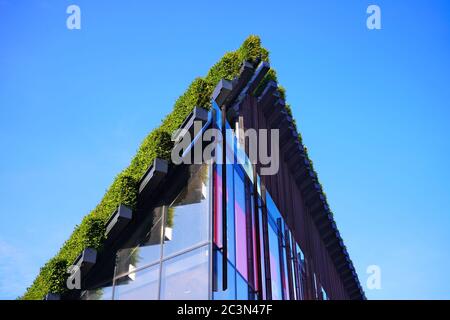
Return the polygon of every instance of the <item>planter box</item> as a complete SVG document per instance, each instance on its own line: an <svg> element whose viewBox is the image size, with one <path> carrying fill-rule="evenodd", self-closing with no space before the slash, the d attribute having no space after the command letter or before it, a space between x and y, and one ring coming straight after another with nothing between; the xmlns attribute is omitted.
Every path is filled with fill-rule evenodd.
<svg viewBox="0 0 450 320"><path fill-rule="evenodd" d="M208 112L206 109L199 107L194 107L193 111L188 115L182 124L179 128L180 130L177 135L174 136L174 141L178 142L182 139L183 135L183 131L187 131L190 133L192 141L197 134L200 130L203 125L207 122L208 118ZM200 123L201 127L198 126L198 123ZM197 122L197 126L193 125Z"/></svg>
<svg viewBox="0 0 450 320"><path fill-rule="evenodd" d="M245 94L252 94L254 90L258 87L260 83L264 78L264 77L270 69L270 65L267 61L262 61L258 66L256 70L245 91L242 92Z"/></svg>
<svg viewBox="0 0 450 320"><path fill-rule="evenodd" d="M258 99L259 106L263 111L264 113L268 114L272 113L272 109L274 109L274 105L277 100L278 100L275 93L277 92L277 87L278 89L277 83L274 81L269 81L263 90L263 91L261 95Z"/></svg>
<svg viewBox="0 0 450 320"><path fill-rule="evenodd" d="M95 264L96 263L97 255L97 251L91 248L87 248L82 251L82 252L77 258L73 264L73 265L78 267L79 269L78 273L79 272L81 272L81 280L83 281L84 277Z"/></svg>
<svg viewBox="0 0 450 320"><path fill-rule="evenodd" d="M156 158L153 163L148 169L141 180L139 186L139 193L145 196L151 194L163 179L166 175L168 171L168 162L162 159Z"/></svg>
<svg viewBox="0 0 450 320"><path fill-rule="evenodd" d="M106 224L106 236L109 241L114 240L131 220L132 218L132 210L126 206L121 204L111 216Z"/></svg>
<svg viewBox="0 0 450 320"><path fill-rule="evenodd" d="M244 62L241 66L239 73L239 75L233 79L232 84L232 90L227 99L226 103L230 103L237 99L242 98L241 93L247 85L252 78L254 72L254 68L252 64L248 61L244 61ZM232 106L234 107L236 104Z"/></svg>
<svg viewBox="0 0 450 320"><path fill-rule="evenodd" d="M229 102L229 98L231 93L233 89L232 82L228 80L222 79L221 79L215 88L212 95L212 98L217 104L220 107L228 102Z"/></svg>

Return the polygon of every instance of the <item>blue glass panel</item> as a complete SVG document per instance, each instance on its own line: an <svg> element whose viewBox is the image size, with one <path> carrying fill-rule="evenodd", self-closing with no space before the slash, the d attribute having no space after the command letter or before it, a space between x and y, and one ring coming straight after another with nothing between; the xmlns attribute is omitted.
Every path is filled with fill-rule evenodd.
<svg viewBox="0 0 450 320"><path fill-rule="evenodd" d="M236 278L236 284L237 300L252 300L251 298L252 296L250 292L250 289L248 284L242 276L241 276L238 271Z"/></svg>
<svg viewBox="0 0 450 320"><path fill-rule="evenodd" d="M205 242L209 240L209 175L208 177L209 169L208 165L193 165L189 168L192 172L188 184L180 193L173 203L168 209L166 213L164 233L163 257L167 257L188 248Z"/></svg>
<svg viewBox="0 0 450 320"><path fill-rule="evenodd" d="M227 185L227 229L228 251L228 259L234 266L236 263L236 254L235 231L235 209L234 202L235 204L234 174L233 165L226 165Z"/></svg>
<svg viewBox="0 0 450 320"><path fill-rule="evenodd" d="M159 264L154 266L144 269L140 271L129 274L116 280L114 290L114 300L154 300L158 298L158 290L159 268Z"/></svg>
<svg viewBox="0 0 450 320"><path fill-rule="evenodd" d="M279 219L282 219L282 217L275 203L272 198L268 192L266 192L266 202L267 210L269 213L269 218L273 220L275 222ZM279 228L278 227L275 223L275 227ZM280 230L279 230L280 232L282 231Z"/></svg>
<svg viewBox="0 0 450 320"><path fill-rule="evenodd" d="M162 207L157 207L150 213L145 220L129 241L123 248L117 251L116 264L116 277L124 275L137 269L155 263L160 260L161 252L161 244L163 227L162 226Z"/></svg>
<svg viewBox="0 0 450 320"><path fill-rule="evenodd" d="M162 262L161 283L161 288L160 299L167 300L205 300L209 298L209 254L208 245L188 252Z"/></svg>
<svg viewBox="0 0 450 320"><path fill-rule="evenodd" d="M278 235L278 231L271 222L269 223L268 231L269 239L269 256L270 264L272 295L272 300L280 300L283 298L282 293L282 282L280 261L279 242Z"/></svg>

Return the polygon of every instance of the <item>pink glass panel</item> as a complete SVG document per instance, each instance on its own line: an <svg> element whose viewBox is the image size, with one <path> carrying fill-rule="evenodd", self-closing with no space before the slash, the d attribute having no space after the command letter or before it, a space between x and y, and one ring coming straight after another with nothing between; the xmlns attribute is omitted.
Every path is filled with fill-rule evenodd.
<svg viewBox="0 0 450 320"><path fill-rule="evenodd" d="M236 194L235 210L236 230L236 268L247 281L248 276L247 273L247 247L246 224L246 219L245 212L242 207L242 204L238 202L238 199L242 197L238 194ZM236 192L244 192L244 189L237 188Z"/></svg>
<svg viewBox="0 0 450 320"><path fill-rule="evenodd" d="M219 173L216 167L214 171L214 242L218 248L222 248L222 178L220 172Z"/></svg>

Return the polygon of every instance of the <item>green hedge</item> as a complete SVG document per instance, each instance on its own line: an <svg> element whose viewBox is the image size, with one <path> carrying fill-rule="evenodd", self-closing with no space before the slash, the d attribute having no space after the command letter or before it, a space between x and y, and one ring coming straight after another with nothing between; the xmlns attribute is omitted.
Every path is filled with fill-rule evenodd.
<svg viewBox="0 0 450 320"><path fill-rule="evenodd" d="M230 79L238 75L241 64L245 60L255 63L261 60L268 61L269 57L268 51L262 47L259 37L253 35L248 37L236 51L226 53L222 59L211 68L205 77L196 78L190 85L186 92L177 99L171 113L163 120L161 125L153 131L145 138L129 166L120 173L106 192L100 203L82 221L80 225L76 226L71 236L63 245L58 254L42 267L39 274L32 284L20 299L42 299L48 292L61 293L65 292L66 272L68 265L74 261L84 248L89 247L101 250L104 239L104 226L109 217L121 203L134 208L136 204L138 189L138 182L149 166L156 157L169 159L172 146L171 133L179 127L195 106L210 108L210 96L218 81L223 78Z"/></svg>

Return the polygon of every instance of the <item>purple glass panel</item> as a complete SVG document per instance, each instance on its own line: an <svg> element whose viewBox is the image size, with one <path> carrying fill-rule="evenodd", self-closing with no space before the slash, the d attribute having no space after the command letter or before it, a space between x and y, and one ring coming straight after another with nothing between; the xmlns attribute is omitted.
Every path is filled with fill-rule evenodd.
<svg viewBox="0 0 450 320"><path fill-rule="evenodd" d="M245 200L245 190L244 183L241 177L235 172L235 205L236 247L236 267L245 280L248 280L247 257L247 232L246 223Z"/></svg>

